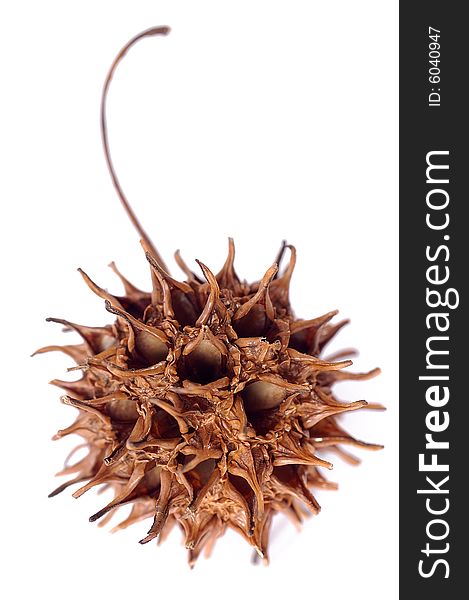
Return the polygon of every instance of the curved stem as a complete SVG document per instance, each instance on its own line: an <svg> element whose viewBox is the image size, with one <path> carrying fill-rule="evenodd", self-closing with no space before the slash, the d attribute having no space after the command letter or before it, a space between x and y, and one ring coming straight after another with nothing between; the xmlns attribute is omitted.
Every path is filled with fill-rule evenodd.
<svg viewBox="0 0 469 600"><path fill-rule="evenodd" d="M138 220L123 191L115 171L111 157L108 137L106 113L106 104L108 92L113 75L118 65L129 49L140 40L146 37L150 37L156 35L166 35L170 32L170 28L166 26L149 28L131 39L120 51L114 60L110 68L104 83L101 100L101 110L100 115L102 140L107 164L113 184L124 208L129 218L141 237L146 243L157 261L162 268L167 272L167 268L165 263Z"/></svg>

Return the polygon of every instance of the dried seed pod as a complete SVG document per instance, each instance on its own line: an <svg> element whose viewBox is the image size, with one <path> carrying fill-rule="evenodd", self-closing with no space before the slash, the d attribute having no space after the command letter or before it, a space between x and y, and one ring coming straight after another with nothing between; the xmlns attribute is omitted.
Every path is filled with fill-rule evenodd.
<svg viewBox="0 0 469 600"><path fill-rule="evenodd" d="M193 273L176 252L176 260L187 276L185 283L174 279L135 216L121 188L112 165L107 138L105 105L108 88L117 64L131 46L141 38L170 31L166 27L149 29L132 39L117 56L105 82L102 106L102 130L105 153L114 184L124 207L141 236L152 277L152 291L139 291L111 264L124 286L125 295L117 297L102 289L80 270L88 288L105 301L106 309L115 317L114 323L97 329L51 318L82 336L82 344L45 347L37 352L62 350L76 362L83 375L77 382L53 381L67 392L61 400L79 410L74 424L56 434L56 439L75 432L83 437L89 454L72 466L67 464L61 474L74 474L73 478L51 493L52 497L74 483L83 485L73 494L76 498L95 486L103 484L114 489L116 497L89 519L109 518L118 507L130 503L133 510L117 530L149 517L154 520L142 543L165 537L176 523L183 529L191 566L204 548L208 554L228 526L241 534L264 560L268 560L268 540L273 514L283 512L296 523L301 522L305 509L314 514L321 510L309 488L333 488L320 471L333 466L318 455L323 447L331 448L348 457L339 447L344 444L373 449L381 447L351 438L336 422L340 414L368 406L365 401L342 404L331 393L336 380L365 379L379 371L356 375L347 373L352 361L321 358L325 346L346 322L330 324L337 311L309 320L296 319L289 304L289 287L296 260L295 248L283 244L277 259L256 284L241 282L234 270L235 247L230 238L226 263L217 275L199 261L200 275ZM291 251L288 266L279 275L279 265L287 248Z"/></svg>

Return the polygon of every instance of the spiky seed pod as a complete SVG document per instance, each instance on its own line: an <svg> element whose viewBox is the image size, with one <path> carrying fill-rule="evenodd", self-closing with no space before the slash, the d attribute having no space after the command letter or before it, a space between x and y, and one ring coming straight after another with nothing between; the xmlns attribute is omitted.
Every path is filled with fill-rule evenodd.
<svg viewBox="0 0 469 600"><path fill-rule="evenodd" d="M377 450L380 446L356 440L338 425L339 414L367 407L366 400L345 404L332 395L335 381L367 379L380 372L376 369L364 374L350 374L346 369L352 364L345 352L325 359L322 350L347 322L330 323L337 310L307 321L295 318L289 302L289 286L297 258L294 247L283 244L277 259L257 283L241 282L234 269L235 247L230 238L227 260L217 276L199 260L200 276L189 269L177 251L176 260L188 279L183 282L174 279L137 220L120 187L111 162L106 131L105 98L115 68L130 46L143 37L168 33L168 27L150 29L132 39L115 59L104 85L102 108L102 129L105 152L113 182L126 211L139 232L151 272L152 292L139 291L111 264L124 286L124 296L111 295L79 270L89 288L105 302L106 309L115 317L114 323L101 328L83 326L60 319L50 319L81 335L82 344L44 347L38 353L60 350L72 358L83 375L78 381L52 381L67 392L61 400L79 410L75 423L55 434L57 439L75 433L83 437L89 453L74 465L67 465L59 474L74 476L56 489L52 496L77 483L83 484L73 495L77 498L98 484L114 489L114 499L89 518L106 522L121 505L132 504L130 515L114 529L121 529L150 516L154 520L142 543L165 538L176 522L183 530L191 566L204 548L208 555L216 540L229 527L240 533L266 562L268 558L268 539L273 515L282 512L298 525L305 514L321 510L310 488L335 488L320 471L333 465L319 456L323 448L333 449L351 462L355 459L340 449L342 444ZM290 252L289 264L279 276L279 265L287 248Z"/></svg>
<svg viewBox="0 0 469 600"><path fill-rule="evenodd" d="M92 522L128 503L133 503L131 514L117 529L151 516L154 521L142 544L167 533L176 522L183 529L191 563L230 526L238 532L266 559L270 525L275 512L285 512L294 522L301 522L304 506L314 515L320 508L309 488L331 486L319 470L333 466L318 456L318 451L346 444L373 449L380 447L354 439L340 427L335 416L367 406L364 400L347 404L337 401L332 392L333 383L347 379L365 379L378 373L378 369L362 375L347 373L352 361L321 358L324 347L347 321L331 324L336 310L311 320L296 319L289 304L289 285L295 263L295 249L290 246L290 263L279 278L277 263L271 266L259 282L249 284L240 280L233 269L234 245L230 239L228 259L217 275L199 261L203 278L188 270L177 255L188 277L186 282L177 281L164 271L149 252L145 253L151 267L153 287L150 294L137 289L112 266L124 285L125 296L112 296L80 271L91 290L104 300L107 310L116 317L114 324L101 328L86 327L58 319L49 319L81 334L83 344L43 348L39 352L60 349L74 359L84 375L75 382L53 381L67 392L62 401L78 409L78 417L71 426L57 433L56 439L76 432L86 439L88 456L60 473L76 476L55 490L51 496L76 483L87 482L73 494L76 498L97 484L106 484L115 489L115 498L90 518Z"/></svg>

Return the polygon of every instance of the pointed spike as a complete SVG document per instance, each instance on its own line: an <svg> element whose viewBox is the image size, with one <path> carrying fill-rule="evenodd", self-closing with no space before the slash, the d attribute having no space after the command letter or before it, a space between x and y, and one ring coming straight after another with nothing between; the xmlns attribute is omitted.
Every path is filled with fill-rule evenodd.
<svg viewBox="0 0 469 600"><path fill-rule="evenodd" d="M180 268L184 273L187 277L189 282L202 283L202 280L189 268L185 262L182 257L179 249L175 251L174 257L176 262Z"/></svg>
<svg viewBox="0 0 469 600"><path fill-rule="evenodd" d="M308 416L307 412L303 420L305 428L310 429L326 418L342 413L355 411L366 407L367 403L364 399L346 404L342 404L336 403L328 405L321 404L319 409L313 409ZM304 410L307 410L306 406Z"/></svg>
<svg viewBox="0 0 469 600"><path fill-rule="evenodd" d="M342 328L350 323L350 319L344 319L338 323L330 326L327 330L323 332L318 341L318 348L321 353L324 348L337 334Z"/></svg>
<svg viewBox="0 0 469 600"><path fill-rule="evenodd" d="M274 454L273 466L294 465L305 465L320 466L328 469L329 470L333 470L333 465L331 462L323 460L313 456L306 458L302 458L282 456L277 456Z"/></svg>
<svg viewBox="0 0 469 600"><path fill-rule="evenodd" d="M194 497L193 502L189 505L189 509L193 512L197 512L203 500L206 495L210 490L220 479L220 472L216 466L214 470L205 484Z"/></svg>
<svg viewBox="0 0 469 600"><path fill-rule="evenodd" d="M233 501L237 506L241 513L245 513L244 514L248 523L251 519L251 510L244 496L232 483L229 478L225 478L223 484L223 495ZM245 530L239 529L249 542L249 540Z"/></svg>
<svg viewBox="0 0 469 600"><path fill-rule="evenodd" d="M103 462L107 467L111 466L119 460L124 454L126 449L124 440L118 444L116 446L108 455L104 457Z"/></svg>
<svg viewBox="0 0 469 600"><path fill-rule="evenodd" d="M115 514L116 514L118 508L114 508L109 511L101 520L98 524L98 527L101 528L105 527L112 519Z"/></svg>
<svg viewBox="0 0 469 600"><path fill-rule="evenodd" d="M69 405L91 414L99 419L106 425L110 425L110 418L104 414L96 408L88 404L77 399L75 399L67 395L62 395L61 400L64 404Z"/></svg>
<svg viewBox="0 0 469 600"><path fill-rule="evenodd" d="M296 248L292 245L285 246L290 250L290 260L288 265L284 273L282 274L281 279L284 279L286 284L289 284L295 268L297 255L296 254Z"/></svg>
<svg viewBox="0 0 469 600"><path fill-rule="evenodd" d="M283 258L285 251L287 247L287 244L286 240L282 240L281 246L274 262L276 264L280 267L281 262ZM275 274L275 279L277 279L279 275L278 271L276 275Z"/></svg>
<svg viewBox="0 0 469 600"><path fill-rule="evenodd" d="M209 268L200 261L196 260L202 271L210 287L209 295L203 310L196 322L196 326L206 325L210 317L213 313L219 299L220 291L216 278Z"/></svg>
<svg viewBox="0 0 469 600"><path fill-rule="evenodd" d="M65 354L74 360L78 365L85 361L88 355L85 344L79 344L77 345L66 345L62 346L58 345L53 345L47 346L40 348L34 352L31 356L32 357L40 354L57 351Z"/></svg>
<svg viewBox="0 0 469 600"><path fill-rule="evenodd" d="M274 300L285 306L289 306L289 288L296 262L296 250L294 246L290 245L285 246L290 249L290 260L288 265L284 272L276 279L272 283L272 292Z"/></svg>
<svg viewBox="0 0 469 600"><path fill-rule="evenodd" d="M329 322L332 318L338 314L339 310L334 310L313 319L305 320L300 320L294 321L291 325L291 334L297 333L306 329L313 329L316 331L320 329L324 325Z"/></svg>
<svg viewBox="0 0 469 600"><path fill-rule="evenodd" d="M257 291L252 298L245 303L240 306L236 312L234 316L234 320L239 320L247 315L252 308L261 301L262 298L268 293L268 289L275 275L278 271L278 267L277 264L273 264L266 272L261 280Z"/></svg>
<svg viewBox="0 0 469 600"><path fill-rule="evenodd" d="M354 438L338 425L338 424L332 417L319 423L316 431L311 433L310 442L317 448L335 446L339 444L349 445L369 450L380 450L384 447L379 444L368 443L358 439Z"/></svg>
<svg viewBox="0 0 469 600"><path fill-rule="evenodd" d="M136 348L142 357L157 363L164 359L167 354L167 344L168 340L166 334L161 330L155 327L150 326L132 316L131 314L113 307L108 301L105 301L105 306L107 311L124 320L128 328L128 333L127 346L130 352L133 352ZM106 365L122 370L122 368L105 361Z"/></svg>
<svg viewBox="0 0 469 600"><path fill-rule="evenodd" d="M291 360L305 363L309 363L314 370L323 371L337 371L343 369L352 365L354 363L350 360L346 360L335 362L326 361L311 355L302 353L292 348L288 348L287 353Z"/></svg>
<svg viewBox="0 0 469 600"><path fill-rule="evenodd" d="M130 496L140 482L143 478L145 473L145 463L141 462L136 464L132 473L121 492L108 504L89 518L89 522L94 522L103 516L111 510L129 502L134 499Z"/></svg>
<svg viewBox="0 0 469 600"><path fill-rule="evenodd" d="M52 385L59 387L64 390L71 394L78 396L83 399L92 396L93 392L92 386L83 378L75 381L66 381L55 379L48 382Z"/></svg>
<svg viewBox="0 0 469 600"><path fill-rule="evenodd" d="M103 516L109 511L112 510L113 507L106 506L100 510L89 517L89 522L94 522L101 518Z"/></svg>
<svg viewBox="0 0 469 600"><path fill-rule="evenodd" d="M367 403L367 406L363 408L365 408L369 410L386 411L387 409L385 406L380 403Z"/></svg>
<svg viewBox="0 0 469 600"><path fill-rule="evenodd" d="M109 472L105 469L105 465L102 465L96 474L83 486L77 490L72 494L73 498L77 499L85 493L97 485L103 484L108 482L109 476ZM103 510L98 512L95 520L107 512L107 510Z"/></svg>
<svg viewBox="0 0 469 600"><path fill-rule="evenodd" d="M294 270L296 263L296 248L293 246L288 244L284 247L290 249L290 260L285 270L279 277L277 282L288 289Z"/></svg>
<svg viewBox="0 0 469 600"><path fill-rule="evenodd" d="M228 471L234 475L241 477L248 483L255 495L257 502L257 509L260 515L264 510L264 498L258 478L251 450L245 446L241 446L236 451L231 452Z"/></svg>
<svg viewBox="0 0 469 600"><path fill-rule="evenodd" d="M90 477L88 476L81 476L81 475L77 477L62 484L55 489L50 493L48 494L48 498L52 498L61 493L70 486L77 483L82 483L80 482L85 481Z"/></svg>
<svg viewBox="0 0 469 600"><path fill-rule="evenodd" d="M332 463L319 458L310 452L310 447L301 445L298 441L293 438L291 434L286 432L282 437L279 444L278 449L274 451L273 455L274 459L273 464L275 466L292 465L304 465L319 466L331 469L333 468Z"/></svg>
<svg viewBox="0 0 469 600"><path fill-rule="evenodd" d="M89 347L93 354L97 354L109 347L110 343L115 339L110 329L105 327L92 327L80 325L63 319L48 317L45 322L51 322L63 325L68 330L72 330L79 334Z"/></svg>
<svg viewBox="0 0 469 600"><path fill-rule="evenodd" d="M169 341L166 335L162 330L152 326L148 325L142 321L134 317L129 313L124 310L117 309L110 304L109 302L105 302L105 306L108 312L122 318L130 324L134 328L140 333L145 333L150 335L165 344Z"/></svg>
<svg viewBox="0 0 469 600"><path fill-rule="evenodd" d="M368 380L378 376L381 372L381 368L375 368L368 372L362 373L353 373L342 371L336 371L327 374L334 378L335 381L341 381L352 380L359 381Z"/></svg>
<svg viewBox="0 0 469 600"><path fill-rule="evenodd" d="M124 287L125 293L129 298L140 298L143 296L148 296L147 292L142 291L132 284L120 271L117 267L114 261L113 261L108 265L121 281Z"/></svg>
<svg viewBox="0 0 469 600"><path fill-rule="evenodd" d="M161 267L154 259L151 254L147 251L146 257L152 268L156 270L160 276L170 287L175 288L181 291L186 294L193 294L193 290L190 285L184 282L181 282L173 278L164 270Z"/></svg>
<svg viewBox="0 0 469 600"><path fill-rule="evenodd" d="M158 277L156 276L155 269L151 267L150 263L150 273L152 285L151 297L151 301L153 305L157 305L161 303L162 299L162 291L160 283ZM143 238L140 242L143 249L148 262L148 256L151 256L153 259L155 264L157 262L152 254L150 247Z"/></svg>
<svg viewBox="0 0 469 600"><path fill-rule="evenodd" d="M122 306L116 298L105 290L97 285L81 268L76 269L81 275L90 289L99 297L110 302L111 305L115 306L120 309L123 310Z"/></svg>
<svg viewBox="0 0 469 600"><path fill-rule="evenodd" d="M162 304L164 316L169 319L174 319L174 308L173 310L170 288L168 284L168 277L165 272L161 270L161 269L149 252L146 252L146 257L158 281L161 288L162 294ZM190 289L191 293L192 291L191 287Z"/></svg>
<svg viewBox="0 0 469 600"><path fill-rule="evenodd" d="M140 544L146 544L158 536L164 526L165 523L168 516L172 483L174 475L166 470L162 470L160 477L160 492L156 504L153 523L146 537L139 541Z"/></svg>
<svg viewBox="0 0 469 600"><path fill-rule="evenodd" d="M222 288L226 288L233 289L239 283L239 279L234 269L235 247L233 238L229 237L228 240L228 255L226 260L221 270L216 276L216 278Z"/></svg>

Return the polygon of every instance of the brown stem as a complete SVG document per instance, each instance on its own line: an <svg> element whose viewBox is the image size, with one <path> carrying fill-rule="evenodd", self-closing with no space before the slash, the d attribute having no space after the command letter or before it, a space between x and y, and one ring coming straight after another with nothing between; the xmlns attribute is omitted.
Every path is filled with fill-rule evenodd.
<svg viewBox="0 0 469 600"><path fill-rule="evenodd" d="M149 28L131 39L120 51L113 62L106 77L102 92L100 117L101 123L101 133L105 156L112 181L127 215L141 237L146 243L157 261L166 272L168 270L164 261L139 222L122 189L116 174L111 157L108 137L106 113L106 104L108 92L113 75L118 65L129 49L140 40L146 37L150 37L156 35L166 35L170 32L170 28L166 26Z"/></svg>

